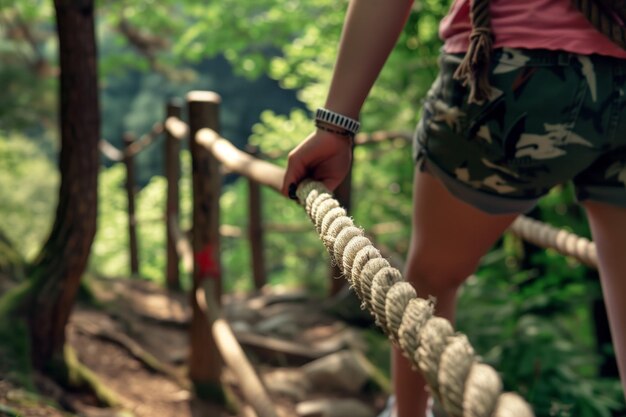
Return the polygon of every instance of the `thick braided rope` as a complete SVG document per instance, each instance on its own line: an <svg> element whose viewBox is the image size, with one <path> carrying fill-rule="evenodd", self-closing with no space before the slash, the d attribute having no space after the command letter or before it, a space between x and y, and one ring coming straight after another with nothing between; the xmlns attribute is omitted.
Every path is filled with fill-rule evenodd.
<svg viewBox="0 0 626 417"><path fill-rule="evenodd" d="M491 93L491 89L489 81L489 71L493 42L493 35L491 25L490 0L471 0L470 17L472 28L470 36L468 48L462 61L454 73L454 78L459 80L469 88L468 103L479 103L488 99Z"/></svg>
<svg viewBox="0 0 626 417"><path fill-rule="evenodd" d="M528 404L517 394L503 393L501 379L495 370L488 365L480 363L466 337L455 332L447 320L434 316L434 301L418 298L413 287L403 279L401 273L387 262L364 234L363 230L355 226L346 213L321 183L312 181L305 181L298 186L297 195L316 227L324 244L362 302L362 307L367 309L374 315L376 322L403 352L415 367L419 368L427 381L433 395L437 397L450 417L529 417L535 415Z"/></svg>
<svg viewBox="0 0 626 417"><path fill-rule="evenodd" d="M509 228L513 233L527 241L544 248L549 248L554 249L561 254L574 257L589 266L597 268L598 264L596 247L594 242L565 230L559 229L541 222L524 216L519 216Z"/></svg>

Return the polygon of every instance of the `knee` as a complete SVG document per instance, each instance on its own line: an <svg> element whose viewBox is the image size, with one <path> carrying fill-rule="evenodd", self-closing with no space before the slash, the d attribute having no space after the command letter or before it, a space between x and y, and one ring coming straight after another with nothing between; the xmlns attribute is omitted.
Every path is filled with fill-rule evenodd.
<svg viewBox="0 0 626 417"><path fill-rule="evenodd" d="M405 278L414 285L418 290L426 290L435 295L443 292L456 291L459 287L475 270L480 259L463 253L450 253L445 250L439 250L433 247L417 247L412 250L409 253L405 267Z"/></svg>

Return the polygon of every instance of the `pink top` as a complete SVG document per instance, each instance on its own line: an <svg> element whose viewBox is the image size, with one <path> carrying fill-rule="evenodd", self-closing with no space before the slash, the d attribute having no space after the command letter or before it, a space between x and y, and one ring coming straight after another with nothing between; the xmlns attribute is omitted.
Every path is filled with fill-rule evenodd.
<svg viewBox="0 0 626 417"><path fill-rule="evenodd" d="M570 0L490 0L490 6L493 31L495 35L495 47L507 47L533 49L561 50L579 54L598 54L626 59L626 52L601 33L572 5ZM470 0L454 0L448 14L441 22L439 30L440 37L445 41L444 50L449 53L464 53L468 46L471 27L469 16Z"/></svg>

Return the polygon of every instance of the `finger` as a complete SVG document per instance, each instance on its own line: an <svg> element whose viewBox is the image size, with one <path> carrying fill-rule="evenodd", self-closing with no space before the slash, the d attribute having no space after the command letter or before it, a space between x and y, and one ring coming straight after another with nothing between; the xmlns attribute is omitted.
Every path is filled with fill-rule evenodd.
<svg viewBox="0 0 626 417"><path fill-rule="evenodd" d="M295 183L291 183L288 188L288 194L289 198L294 199L292 200L297 200L298 198L296 193L297 189L297 184Z"/></svg>
<svg viewBox="0 0 626 417"><path fill-rule="evenodd" d="M290 160L286 171L281 190L281 193L287 197L291 198L290 193L290 188L293 188L292 184L297 184L304 178L305 174L305 168L299 161L295 160Z"/></svg>

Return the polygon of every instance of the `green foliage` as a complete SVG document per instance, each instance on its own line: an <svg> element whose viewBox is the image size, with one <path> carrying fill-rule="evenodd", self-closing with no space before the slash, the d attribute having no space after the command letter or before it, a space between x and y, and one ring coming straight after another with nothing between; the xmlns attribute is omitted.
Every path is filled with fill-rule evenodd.
<svg viewBox="0 0 626 417"><path fill-rule="evenodd" d="M355 149L354 156L353 179L353 215L357 222L367 230L371 230L376 225L386 223L395 223L405 226L394 229L394 231L376 236L377 243L388 247L400 254L406 253L411 230L410 223L412 208L411 202L413 171L414 166L411 156L410 145L399 139L382 143L369 148L363 147Z"/></svg>
<svg viewBox="0 0 626 417"><path fill-rule="evenodd" d="M4 231L15 247L27 260L35 256L41 245L49 232L55 211L59 174L54 166L44 153L36 144L17 134L4 134L0 131L0 229Z"/></svg>
<svg viewBox="0 0 626 417"><path fill-rule="evenodd" d="M381 371L384 375L389 376L391 375L391 365L389 359L391 355L392 347L389 342L389 338L377 329L365 329L361 334L366 342L368 350L365 352L369 361L373 363L377 369ZM390 394L394 387L389 386Z"/></svg>
<svg viewBox="0 0 626 417"><path fill-rule="evenodd" d="M0 279L6 277L14 281L19 281L23 279L25 275L24 272L24 261L22 255L14 248L13 244L4 234L0 228Z"/></svg>
<svg viewBox="0 0 626 417"><path fill-rule="evenodd" d="M266 264L269 284L293 287L303 287L319 294L326 289L327 266L326 259L322 245L302 210L295 204L286 203L285 198L265 188L262 193L263 220L265 224L291 225L309 231L293 233L266 233L264 237ZM253 288L250 261L250 249L248 241L244 238L222 239L221 251L223 266L223 277L226 291L245 291ZM246 179L241 178L225 188L220 202L221 210L221 223L242 227L245 234L248 203L247 199L248 185Z"/></svg>
<svg viewBox="0 0 626 417"><path fill-rule="evenodd" d="M264 153L281 155L283 158L275 159L275 163L286 164L286 155L294 147L311 131L311 122L304 110L296 109L286 116L276 114L272 111L268 110L261 113L260 118L260 122L253 126L252 133L249 138L249 143L258 146Z"/></svg>
<svg viewBox="0 0 626 417"><path fill-rule="evenodd" d="M610 410L623 410L621 387L618 381L604 381L598 378L596 371L598 359L591 340L589 310L581 306L588 305L590 294L582 290L580 282L569 274L537 279L525 272L516 271L507 264L505 254L500 250L493 252L475 277L470 278L464 287L459 306L458 328L469 335L476 350L501 373L506 388L520 393L532 403L537 416L610 416Z"/></svg>
<svg viewBox="0 0 626 417"><path fill-rule="evenodd" d="M96 271L101 274L109 276L125 276L129 274L128 266L130 261L128 253L127 204L124 188L125 171L123 164L118 164L100 172L98 190L99 201L96 237L92 245L90 260L90 265L97 265Z"/></svg>
<svg viewBox="0 0 626 417"><path fill-rule="evenodd" d="M396 130L411 130L418 119L418 104L430 85L436 74L436 59L441 43L437 36L437 23L447 9L446 2L423 2L421 9L414 9L396 47L389 58L368 98L361 114L364 131L391 129ZM321 21L317 19L310 19L296 35L293 41L283 47L283 55L272 59L270 69L271 76L280 81L285 88L298 89L298 97L311 109L318 107L324 102L331 75L344 13L343 6L339 11L328 6L324 11L324 15L335 14L334 18L327 17Z"/></svg>
<svg viewBox="0 0 626 417"><path fill-rule="evenodd" d="M9 0L0 0L0 63L0 83L3 87L3 93L0 97L0 129L26 129L32 132L40 133L43 126L51 126L55 119L55 114L50 110L54 107L56 79L53 75L55 62L55 48L53 40L54 28L52 24L53 3L36 0L27 0L16 2Z"/></svg>
<svg viewBox="0 0 626 417"><path fill-rule="evenodd" d="M98 227L92 250L89 269L96 273L105 276L128 276L130 265L128 245L128 217L126 192L124 187L126 172L123 164L119 163L101 171L99 185L99 204ZM163 219L165 207L166 183L164 177L154 176L150 182L136 194L136 214L139 250L140 276L161 283L165 283L165 225ZM181 227L183 231L190 227L191 199L191 162L189 153L185 150L181 155L181 170L183 174L179 182Z"/></svg>

